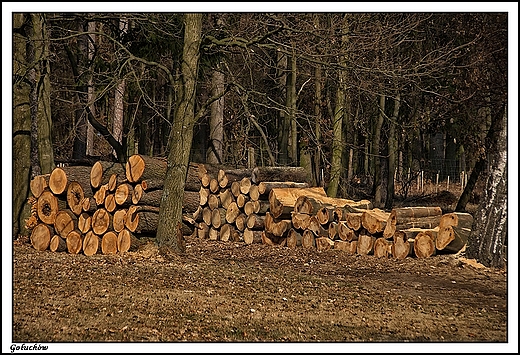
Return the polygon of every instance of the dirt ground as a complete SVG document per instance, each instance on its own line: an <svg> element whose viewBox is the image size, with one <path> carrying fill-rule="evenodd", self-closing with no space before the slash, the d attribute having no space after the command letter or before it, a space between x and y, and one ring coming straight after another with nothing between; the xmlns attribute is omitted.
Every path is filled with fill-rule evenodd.
<svg viewBox="0 0 520 355"><path fill-rule="evenodd" d="M378 346L388 353L397 342L399 352L408 351L403 343L425 346L426 351L432 351L441 343L464 343L463 352L476 345L475 351L479 352L489 347L498 352L517 336L510 334L511 316L508 307L508 271L486 268L459 255L437 255L426 259L408 258L402 260L353 255L337 250L321 252L299 248L204 240L186 236L187 251L185 255L177 255L156 247L153 242L146 243L139 250L119 255L98 255L90 256L36 251L25 238L13 243L12 276L12 343L23 344L48 343L49 349L64 344L78 346L71 351L83 352L101 342L106 352L112 343L131 345L130 351L154 351L154 346L167 344L169 351L179 352L178 342L202 347L203 351L212 352L225 345L224 351L234 352L233 345L242 345L241 351L261 351L266 344L282 347L287 341L293 351L332 351L326 346L339 346L336 350L352 352L361 344ZM442 351L458 351L454 345Z"/></svg>

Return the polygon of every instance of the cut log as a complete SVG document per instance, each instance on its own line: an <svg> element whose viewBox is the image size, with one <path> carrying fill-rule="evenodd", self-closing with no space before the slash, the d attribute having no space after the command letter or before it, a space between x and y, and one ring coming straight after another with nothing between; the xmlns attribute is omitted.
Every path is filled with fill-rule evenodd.
<svg viewBox="0 0 520 355"><path fill-rule="evenodd" d="M335 207L333 206L324 206L319 209L318 209L316 213L316 217L319 223L323 225L327 225L329 223L333 221Z"/></svg>
<svg viewBox="0 0 520 355"><path fill-rule="evenodd" d="M249 200L244 206L244 213L249 216L250 215L255 213L259 213L261 205L259 200Z"/></svg>
<svg viewBox="0 0 520 355"><path fill-rule="evenodd" d="M421 219L425 217L442 216L442 209L439 207L404 207L402 208L395 208L391 210L387 223L384 230L383 235L386 239L392 238L396 230L398 230L396 226L402 224L406 223L413 222L418 219Z"/></svg>
<svg viewBox="0 0 520 355"><path fill-rule="evenodd" d="M137 239L129 230L125 229L123 229L118 233L117 238L117 249L120 253L124 253L131 250L132 246L133 243L134 245L134 249L136 249L136 243Z"/></svg>
<svg viewBox="0 0 520 355"><path fill-rule="evenodd" d="M59 204L58 199L50 190L46 190L38 197L37 204L37 213L38 217L43 223L51 225L55 223L56 215L59 210Z"/></svg>
<svg viewBox="0 0 520 355"><path fill-rule="evenodd" d="M237 181L232 182L232 183L230 188L232 193L235 197L237 197L239 196L241 192L240 191L240 183L241 182Z"/></svg>
<svg viewBox="0 0 520 355"><path fill-rule="evenodd" d="M338 232L339 226L337 222L331 222L328 226L328 238L332 240L337 239L339 239L339 235Z"/></svg>
<svg viewBox="0 0 520 355"><path fill-rule="evenodd" d="M91 214L93 214L97 208L97 206L95 198L91 197L85 197L82 203L82 211Z"/></svg>
<svg viewBox="0 0 520 355"><path fill-rule="evenodd" d="M255 167L252 172L251 177L251 182L257 185L262 182L276 181L280 181L303 182L310 183L311 181L310 177L306 169L302 167Z"/></svg>
<svg viewBox="0 0 520 355"><path fill-rule="evenodd" d="M347 221L339 221L338 224L338 233L339 239L340 239L344 241L351 241L359 239L355 231L348 226Z"/></svg>
<svg viewBox="0 0 520 355"><path fill-rule="evenodd" d="M310 187L309 183L305 182L298 182L284 181L286 182L278 181L263 181L257 184L261 200L262 199L267 199L271 190L274 188L298 188L302 189Z"/></svg>
<svg viewBox="0 0 520 355"><path fill-rule="evenodd" d="M372 255L374 251L373 249L375 240L376 238L370 235L362 234L361 233L358 237L357 246L357 254L364 255Z"/></svg>
<svg viewBox="0 0 520 355"><path fill-rule="evenodd" d="M116 189L118 185L118 174L111 174L109 178L109 180L107 184L108 190L108 191L112 193L115 192Z"/></svg>
<svg viewBox="0 0 520 355"><path fill-rule="evenodd" d="M238 230L242 232L245 230L246 226L247 218L248 216L243 213L240 213L236 218L234 222Z"/></svg>
<svg viewBox="0 0 520 355"><path fill-rule="evenodd" d="M65 239L66 239L67 251L71 254L77 254L82 251L83 245L83 238L79 231L73 230L67 235Z"/></svg>
<svg viewBox="0 0 520 355"><path fill-rule="evenodd" d="M265 228L265 215L263 216L255 214L249 214L251 215L247 216L246 223L247 228L256 230Z"/></svg>
<svg viewBox="0 0 520 355"><path fill-rule="evenodd" d="M139 183L143 180L152 180L165 179L166 175L167 165L166 159L157 158L138 154L136 154L129 157L125 167L125 173L127 180L131 183Z"/></svg>
<svg viewBox="0 0 520 355"><path fill-rule="evenodd" d="M233 239L233 232L235 228L233 225L226 223L222 225L220 231L220 240L223 241L229 241Z"/></svg>
<svg viewBox="0 0 520 355"><path fill-rule="evenodd" d="M143 189L141 184L138 184L133 187L132 196L132 203L134 204L138 204L140 201L144 193L144 189Z"/></svg>
<svg viewBox="0 0 520 355"><path fill-rule="evenodd" d="M312 231L317 237L328 237L328 227L326 230L323 225L319 223L316 216L312 216L309 220L309 224L307 229Z"/></svg>
<svg viewBox="0 0 520 355"><path fill-rule="evenodd" d="M204 207L202 213L202 218L203 222L207 224L209 226L211 226L212 222L212 210L208 207Z"/></svg>
<svg viewBox="0 0 520 355"><path fill-rule="evenodd" d="M292 224L295 229L303 230L308 228L309 222L311 216L308 214L304 213L292 212L291 214L291 218Z"/></svg>
<svg viewBox="0 0 520 355"><path fill-rule="evenodd" d="M308 230L304 230L302 236L302 247L306 249L312 249L316 248L315 235L311 230L307 229Z"/></svg>
<svg viewBox="0 0 520 355"><path fill-rule="evenodd" d="M48 250L52 236L54 236L54 232L53 228L48 225L44 223L40 223L35 226L31 232L30 239L32 245L36 250L41 251Z"/></svg>
<svg viewBox="0 0 520 355"><path fill-rule="evenodd" d="M392 254L392 247L393 243L392 242L387 240L383 237L380 237L375 240L373 248L374 250L373 255L378 258L386 257L390 257Z"/></svg>
<svg viewBox="0 0 520 355"><path fill-rule="evenodd" d="M219 192L220 187L217 179L213 178L210 181L209 188L210 192L214 194Z"/></svg>
<svg viewBox="0 0 520 355"><path fill-rule="evenodd" d="M49 178L49 182L48 182L50 190L56 195L60 195L65 192L68 184L68 180L67 176L65 172L62 168L57 167L52 170L52 171Z"/></svg>
<svg viewBox="0 0 520 355"><path fill-rule="evenodd" d="M196 228L197 228L197 237L201 239L208 239L209 237L209 225L204 222L199 222Z"/></svg>
<svg viewBox="0 0 520 355"><path fill-rule="evenodd" d="M114 194L115 202L118 206L128 206L131 202L132 204L133 189L132 185L128 183L123 183L116 187Z"/></svg>
<svg viewBox="0 0 520 355"><path fill-rule="evenodd" d="M115 201L115 195L112 193L108 193L105 197L104 208L109 212L114 212L117 206L116 202Z"/></svg>
<svg viewBox="0 0 520 355"><path fill-rule="evenodd" d="M106 184L102 184L94 194L93 196L98 207L99 206L103 206L104 202L105 202L105 198L108 192L108 185Z"/></svg>
<svg viewBox="0 0 520 355"><path fill-rule="evenodd" d="M219 199L222 207L226 209L228 208L231 203L235 201L235 198L229 188L228 188L221 190L219 193Z"/></svg>
<svg viewBox="0 0 520 355"><path fill-rule="evenodd" d="M236 202L232 202L228 207L228 208L226 211L226 222L229 223L234 223L237 217L241 212Z"/></svg>
<svg viewBox="0 0 520 355"><path fill-rule="evenodd" d="M87 256L91 256L97 254L101 252L101 244L100 237L91 231L85 235L85 236L83 240L82 251L83 249L83 254Z"/></svg>
<svg viewBox="0 0 520 355"><path fill-rule="evenodd" d="M287 237L286 246L293 249L302 245L302 235L298 231L293 228L291 228L288 232Z"/></svg>
<svg viewBox="0 0 520 355"><path fill-rule="evenodd" d="M414 239L414 251L415 255L419 258L426 258L434 255L436 251L435 246L434 238L431 233L427 232L418 233Z"/></svg>
<svg viewBox="0 0 520 355"><path fill-rule="evenodd" d="M100 208L93 214L92 219L92 230L95 234L99 235L103 235L109 228L111 224L111 218L109 213L106 209L102 208Z"/></svg>
<svg viewBox="0 0 520 355"><path fill-rule="evenodd" d="M212 210L211 219L211 225L215 228L219 228L224 224L226 223L226 214L227 210L223 208L216 208Z"/></svg>
<svg viewBox="0 0 520 355"><path fill-rule="evenodd" d="M414 239L419 233L423 232L427 232L431 235L434 240L436 239L439 231L439 227L436 227L431 229L419 228L412 228L396 231L396 233L399 232L404 233L404 238L407 239Z"/></svg>
<svg viewBox="0 0 520 355"><path fill-rule="evenodd" d="M241 193L236 197L236 202L239 208L244 208L245 204L249 201L249 197L248 196Z"/></svg>
<svg viewBox="0 0 520 355"><path fill-rule="evenodd" d="M413 255L413 240L409 240L406 236L404 232L400 231L396 231L394 234L394 240L392 244L391 251L392 256L397 259L405 259L405 258Z"/></svg>
<svg viewBox="0 0 520 355"><path fill-rule="evenodd" d="M119 209L114 212L112 219L112 223L114 231L118 233L122 231L125 227L127 211L127 209Z"/></svg>
<svg viewBox="0 0 520 355"><path fill-rule="evenodd" d="M347 213L346 216L346 222L349 228L350 228L355 231L361 230L362 226L362 213L357 213L353 212L351 213Z"/></svg>
<svg viewBox="0 0 520 355"><path fill-rule="evenodd" d="M270 233L278 237L286 236L288 232L292 227L291 220L278 220L273 218L272 214L268 212L265 216L264 220L265 230Z"/></svg>
<svg viewBox="0 0 520 355"><path fill-rule="evenodd" d="M127 211L127 216L125 224L125 227L130 231L137 234L155 234L157 230L158 222L158 213L141 211L142 212L137 212L133 217L135 218L128 218L129 214Z"/></svg>
<svg viewBox="0 0 520 355"><path fill-rule="evenodd" d="M102 254L108 255L111 254L116 254L118 250L117 247L118 243L118 239L117 234L112 231L108 231L110 232L105 233L102 238L101 241L101 250Z"/></svg>
<svg viewBox="0 0 520 355"><path fill-rule="evenodd" d="M110 177L114 174L121 176L125 176L125 168L122 164L117 162L102 161L98 161L93 164L90 170L89 175L84 176L90 176L90 183L93 188L96 189L105 184L108 184ZM74 180L78 180L75 177Z"/></svg>
<svg viewBox="0 0 520 355"><path fill-rule="evenodd" d="M334 240L334 244L333 248L334 250L338 250L345 251L346 252L350 250L350 242L341 240Z"/></svg>
<svg viewBox="0 0 520 355"><path fill-rule="evenodd" d="M366 210L362 212L362 226L371 234L375 234L381 232L383 232L390 214L390 213L384 211L376 208L371 210ZM359 243L358 246L359 249Z"/></svg>
<svg viewBox="0 0 520 355"><path fill-rule="evenodd" d="M55 235L51 238L49 248L52 252L63 252L67 250L66 240L58 235Z"/></svg>
<svg viewBox="0 0 520 355"><path fill-rule="evenodd" d="M239 183L240 191L242 194L246 195L249 193L252 183L251 184L251 179L247 177L245 177L241 179Z"/></svg>
<svg viewBox="0 0 520 355"><path fill-rule="evenodd" d="M208 197L208 207L212 210L218 209L220 206L220 201L217 194L211 193L210 194Z"/></svg>
<svg viewBox="0 0 520 355"><path fill-rule="evenodd" d="M206 173L201 176L200 181L203 188L207 188L209 192L210 181L211 183L211 178L210 174Z"/></svg>
<svg viewBox="0 0 520 355"><path fill-rule="evenodd" d="M315 239L316 247L317 251L321 252L324 251L332 249L334 246L334 241L327 237L319 237Z"/></svg>
<svg viewBox="0 0 520 355"><path fill-rule="evenodd" d="M78 227L78 217L74 214L69 209L65 209L58 212L56 215L55 221L53 225L56 233L63 238L66 238L69 233L74 230Z"/></svg>
<svg viewBox="0 0 520 355"><path fill-rule="evenodd" d="M251 230L247 228L243 231L243 239L246 244L250 244L257 243L259 244L262 243L262 234L264 231L255 230Z"/></svg>
<svg viewBox="0 0 520 355"><path fill-rule="evenodd" d="M48 186L48 182L50 175L51 174L46 174L44 175L38 175L31 179L30 184L30 190L32 194L35 198L38 198L41 194Z"/></svg>
<svg viewBox="0 0 520 355"><path fill-rule="evenodd" d="M209 188L205 188L201 186L199 190L199 202L200 206L204 206L207 204L210 193Z"/></svg>
<svg viewBox="0 0 520 355"><path fill-rule="evenodd" d="M84 212L79 215L77 222L77 225L78 229L82 234L86 234L87 232L91 230L92 216L88 213Z"/></svg>
<svg viewBox="0 0 520 355"><path fill-rule="evenodd" d="M216 228L212 226L209 229L209 239L212 240L217 241L219 238L219 229Z"/></svg>
<svg viewBox="0 0 520 355"><path fill-rule="evenodd" d="M445 250L449 252L458 252L466 243L471 231L473 221L473 217L470 213L455 212L449 213L443 215L439 224L439 232L435 241L437 250Z"/></svg>
<svg viewBox="0 0 520 355"><path fill-rule="evenodd" d="M259 200L260 196L258 185L252 184L249 190L249 196L251 200L255 201Z"/></svg>
<svg viewBox="0 0 520 355"><path fill-rule="evenodd" d="M229 181L227 177L226 173L223 169L219 169L217 176L217 181L220 188L226 188L228 184Z"/></svg>

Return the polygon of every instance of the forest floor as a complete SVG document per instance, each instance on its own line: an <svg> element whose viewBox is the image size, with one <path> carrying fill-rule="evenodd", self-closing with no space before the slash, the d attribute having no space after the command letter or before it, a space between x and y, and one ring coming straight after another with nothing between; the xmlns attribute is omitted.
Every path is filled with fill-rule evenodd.
<svg viewBox="0 0 520 355"><path fill-rule="evenodd" d="M169 351L178 352L181 346L201 346L204 352L224 351L233 352L233 346L240 346L240 352L266 351L262 346L270 345L281 351L355 351L357 346L380 346L389 353L396 344L399 352L408 352L407 345L424 346L427 352L435 351L435 346L444 343L463 343L463 352L476 345L475 351L482 352L489 346L492 352L498 352L517 336L510 333L512 319L508 303L508 271L485 267L464 257L464 253L439 255L420 259L411 256L403 260L346 254L338 249L321 252L306 249L205 240L186 236L186 254L181 255L157 247L151 238L136 251L123 254L86 256L35 250L25 236L14 240L12 254L12 343L48 343L49 350L64 344L78 347L71 351L82 352L102 342L103 351L110 351L110 345L129 346L128 351L154 351L154 346L167 345ZM457 351L451 344L446 350Z"/></svg>

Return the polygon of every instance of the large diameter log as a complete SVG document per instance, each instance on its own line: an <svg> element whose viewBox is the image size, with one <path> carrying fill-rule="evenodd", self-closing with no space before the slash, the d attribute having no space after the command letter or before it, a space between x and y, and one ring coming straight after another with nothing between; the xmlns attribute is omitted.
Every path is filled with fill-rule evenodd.
<svg viewBox="0 0 520 355"><path fill-rule="evenodd" d="M118 250L117 247L118 237L117 239L117 234L112 231L108 231L110 232L105 233L102 238L101 241L101 252L106 255L109 254L116 254Z"/></svg>
<svg viewBox="0 0 520 355"><path fill-rule="evenodd" d="M43 223L51 225L54 224L56 216L59 210L59 205L58 198L49 190L45 190L47 191L42 192L37 201L37 213L38 217Z"/></svg>
<svg viewBox="0 0 520 355"><path fill-rule="evenodd" d="M264 220L265 230L273 235L281 237L286 235L289 230L292 226L291 220L278 220L273 218L272 214L268 212L265 216Z"/></svg>
<svg viewBox="0 0 520 355"><path fill-rule="evenodd" d="M344 241L351 241L359 239L355 231L349 227L346 221L339 221L337 227L339 239L340 239Z"/></svg>
<svg viewBox="0 0 520 355"><path fill-rule="evenodd" d="M399 259L405 259L405 258L413 255L413 240L407 238L405 233L401 231L396 231L394 234L394 240L391 249L391 253L394 258Z"/></svg>
<svg viewBox="0 0 520 355"><path fill-rule="evenodd" d="M251 177L252 183L257 184L261 182L276 181L280 181L303 182L310 183L311 181L310 177L306 169L302 167L255 167L252 172Z"/></svg>
<svg viewBox="0 0 520 355"><path fill-rule="evenodd" d="M334 246L334 241L327 237L319 237L315 239L316 247L317 251L321 252L324 251L332 249Z"/></svg>
<svg viewBox="0 0 520 355"><path fill-rule="evenodd" d="M99 235L103 235L109 228L111 223L111 218L109 213L106 209L102 208L100 208L93 214L92 219L92 230L95 234Z"/></svg>
<svg viewBox="0 0 520 355"><path fill-rule="evenodd" d="M435 247L434 238L431 233L427 232L418 233L414 239L414 251L415 255L419 258L426 258L434 255L436 251Z"/></svg>
<svg viewBox="0 0 520 355"><path fill-rule="evenodd" d="M306 249L312 249L316 248L315 235L311 230L307 229L308 230L304 230L302 236L302 247Z"/></svg>
<svg viewBox="0 0 520 355"><path fill-rule="evenodd" d="M195 163L189 162L188 170L184 187L184 190L187 191L197 192L201 186L201 178L206 172L204 164ZM158 179L156 178L142 179L140 183L143 191L150 191L158 189L164 189L164 180L165 176Z"/></svg>
<svg viewBox="0 0 520 355"><path fill-rule="evenodd" d="M302 235L298 231L293 228L291 228L288 233L286 243L287 247L294 249L294 248L299 247L302 245Z"/></svg>
<svg viewBox="0 0 520 355"><path fill-rule="evenodd" d="M351 213L347 213L345 219L347 224L349 228L356 231L360 230L362 227L362 213L357 212L353 212Z"/></svg>
<svg viewBox="0 0 520 355"><path fill-rule="evenodd" d="M98 189L101 186L108 183L110 179L114 174L122 176L126 175L125 174L125 168L123 164L117 162L101 161L96 161L90 169L89 175L85 175L90 177L90 184L94 189Z"/></svg>
<svg viewBox="0 0 520 355"><path fill-rule="evenodd" d="M380 209L375 208L375 209L363 211L361 219L362 219L362 226L371 234L380 233L378 232L383 232L387 222L390 213L384 211ZM358 246L359 249L359 243Z"/></svg>
<svg viewBox="0 0 520 355"><path fill-rule="evenodd" d="M38 198L41 194L48 186L48 182L50 174L47 174L43 175L38 175L31 179L30 184L30 190L32 194L35 198Z"/></svg>
<svg viewBox="0 0 520 355"><path fill-rule="evenodd" d="M138 154L136 154L129 157L125 167L125 173L127 180L131 183L141 182L143 180L152 180L163 179L166 177L167 163L166 159L156 158Z"/></svg>
<svg viewBox="0 0 520 355"><path fill-rule="evenodd" d="M286 237L275 236L275 235L264 230L265 231L261 231L261 243L265 245L274 246L285 246L286 244Z"/></svg>
<svg viewBox="0 0 520 355"><path fill-rule="evenodd" d="M52 192L56 195L59 195L65 192L66 189L68 184L68 180L67 175L63 169L59 167L55 167L52 171L49 178L49 187Z"/></svg>
<svg viewBox="0 0 520 355"><path fill-rule="evenodd" d="M435 242L437 250L442 250L444 249L457 238L459 239L451 246L452 251L459 247L462 248L461 244L467 242L467 237L470 234L473 221L473 217L470 213L454 212L452 213L443 214L439 223L439 232Z"/></svg>
<svg viewBox="0 0 520 355"><path fill-rule="evenodd" d="M328 223L333 221L334 217L334 215L335 207L331 206L324 206L319 209L318 209L316 213L316 217L319 223L323 225L327 225Z"/></svg>
<svg viewBox="0 0 520 355"><path fill-rule="evenodd" d="M403 224L407 222L412 222L423 217L442 216L442 209L439 207L403 207L401 208L395 208L391 210L383 235L387 239L391 239L397 228L395 227L399 224Z"/></svg>
<svg viewBox="0 0 520 355"><path fill-rule="evenodd" d="M30 239L32 245L36 250L41 251L48 250L52 236L54 236L54 231L51 227L44 223L40 223L35 226L31 232Z"/></svg>
<svg viewBox="0 0 520 355"><path fill-rule="evenodd" d="M50 251L55 252L63 252L67 250L66 240L58 235L55 235L51 238L49 247Z"/></svg>
<svg viewBox="0 0 520 355"><path fill-rule="evenodd" d="M260 199L267 199L270 192L273 188L308 188L310 187L309 183L305 182L282 181L263 181L257 184L258 188L258 191L260 195Z"/></svg>
<svg viewBox="0 0 520 355"><path fill-rule="evenodd" d="M449 253L456 253L462 249L467 243L469 237L471 233L471 228L467 228L456 226L447 226L442 229L437 236L436 241L436 245L440 234L442 241L440 244L442 249L437 248L438 250Z"/></svg>
<svg viewBox="0 0 520 355"><path fill-rule="evenodd" d="M72 254L77 254L82 250L83 246L83 238L81 234L77 231L73 229L66 237L67 251Z"/></svg>
<svg viewBox="0 0 520 355"><path fill-rule="evenodd" d="M66 238L69 233L74 230L78 227L78 217L74 214L69 209L65 209L58 212L56 215L55 221L53 225L56 232L56 234L60 235L62 238Z"/></svg>
<svg viewBox="0 0 520 355"><path fill-rule="evenodd" d="M392 248L393 242L387 240L383 237L381 237L376 239L373 246L374 252L373 251L374 256L378 258L389 257L392 255Z"/></svg>
<svg viewBox="0 0 520 355"><path fill-rule="evenodd" d="M363 234L362 234L358 236L357 247L357 254L364 255L372 255L374 250L373 249L374 243L376 239L374 236Z"/></svg>
<svg viewBox="0 0 520 355"><path fill-rule="evenodd" d="M100 237L95 234L91 231L90 230L85 236L83 240L83 245L82 247L84 255L89 256L91 256L101 252L101 246Z"/></svg>
<svg viewBox="0 0 520 355"><path fill-rule="evenodd" d="M308 228L309 222L311 216L309 214L303 213L292 212L291 217L293 228L300 230L304 230Z"/></svg>
<svg viewBox="0 0 520 355"><path fill-rule="evenodd" d="M351 242L347 241L337 240L335 241L334 242L334 249L337 250L341 250L346 252L347 254L352 255L356 254L357 250L357 240Z"/></svg>

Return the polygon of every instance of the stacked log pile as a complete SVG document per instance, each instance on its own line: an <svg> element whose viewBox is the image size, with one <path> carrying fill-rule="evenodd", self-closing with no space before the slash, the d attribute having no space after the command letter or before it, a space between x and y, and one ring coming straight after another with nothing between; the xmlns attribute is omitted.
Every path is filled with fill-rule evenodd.
<svg viewBox="0 0 520 355"><path fill-rule="evenodd" d="M26 227L31 231L30 238L32 244L37 250L66 251L75 254L82 253L89 256L99 253L106 254L113 254L134 249L140 244L139 239L144 236L154 236L157 229L158 216L167 164L165 160L138 155L130 156L126 164L101 161L94 163L92 167L84 166L56 167L50 174L37 176L31 180L30 187L31 194L29 201L32 205L31 217L26 221ZM183 201L183 208L187 215L196 211L199 200L200 177L205 171L204 165L191 163L189 167ZM194 230L192 225L186 222L183 226L183 233L191 234Z"/></svg>
<svg viewBox="0 0 520 355"><path fill-rule="evenodd" d="M341 250L351 254L369 255L402 259L410 256L422 258L441 253L456 253L466 245L474 218L468 213L442 213L441 207L410 207L394 208L389 212L376 208L367 200L356 201L329 197L322 187L312 187L304 169L299 167L259 167L252 169L229 169L218 166L190 163L187 174L183 202L183 234L213 240L285 246L291 248L299 247L321 251L332 249ZM167 165L166 160L133 154L125 165L100 161L90 167L80 166L55 168L51 174L36 176L30 183L32 215L25 223L31 231L31 244L38 250L64 251L93 255L98 253L109 254L134 250L138 247L143 236L154 237L157 229L160 202L162 198Z"/></svg>

